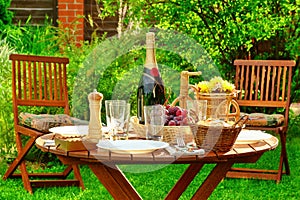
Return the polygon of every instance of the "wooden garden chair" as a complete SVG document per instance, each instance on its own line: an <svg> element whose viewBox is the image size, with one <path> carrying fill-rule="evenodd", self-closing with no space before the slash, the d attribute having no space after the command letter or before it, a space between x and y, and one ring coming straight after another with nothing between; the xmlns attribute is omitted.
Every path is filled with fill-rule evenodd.
<svg viewBox="0 0 300 200"><path fill-rule="evenodd" d="M65 171L58 173L29 173L26 168L25 157L30 150L34 145L37 138L47 132L47 130L40 129L37 125L42 123L36 123L36 126L24 123L23 122L28 120L31 116L36 116L31 114L25 114L28 118L21 120L20 115L25 113L20 113L23 107L52 107L61 108L65 113L57 116L60 117L69 115L69 109L67 87L66 78L67 80L66 67L69 62L69 58L23 55L13 54L9 56L12 63L12 89L14 120L14 124L16 139L16 143L18 155L12 163L2 178L5 180L10 177L22 177L25 189L31 193L33 187L64 186L80 186L83 190L84 188L78 165L74 164L66 167ZM47 118L52 115L39 115L37 119L46 119L46 124L59 125L60 121L56 121L47 122ZM70 180L66 179L73 169L75 178L76 179ZM22 138L26 137L29 138L24 146L22 143ZM20 167L20 174L15 173L15 170ZM43 179L34 180L30 177L41 178ZM61 122L62 126L65 122Z"/></svg>
<svg viewBox="0 0 300 200"><path fill-rule="evenodd" d="M273 115L269 115L258 113L254 113L250 111L248 122L246 124L246 129L256 130L271 131L279 135L281 144L281 150L278 169L276 170L233 168L227 173L227 177L236 178L253 178L275 180L278 184L280 181L283 173L290 174L290 170L288 162L286 146L286 136L288 127L290 99L291 93L292 72L295 65L295 61L287 60L235 60L234 64L236 68L235 85L237 90L241 90L237 97L237 101L243 112L243 109L256 108L254 109L260 108L267 112L272 112ZM274 114L274 111L279 108L283 109L282 115ZM285 166L285 172L283 169Z"/></svg>

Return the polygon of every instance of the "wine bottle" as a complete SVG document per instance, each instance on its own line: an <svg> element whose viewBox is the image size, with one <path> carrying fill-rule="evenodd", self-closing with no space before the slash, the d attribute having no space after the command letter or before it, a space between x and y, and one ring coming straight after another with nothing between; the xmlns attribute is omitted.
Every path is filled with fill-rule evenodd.
<svg viewBox="0 0 300 200"><path fill-rule="evenodd" d="M155 35L152 31L146 34L146 61L145 61L143 74L140 80L137 93L137 115L140 123L144 125L144 106L160 104L163 105L165 102L165 90L162 78L161 77L156 60L155 51Z"/></svg>

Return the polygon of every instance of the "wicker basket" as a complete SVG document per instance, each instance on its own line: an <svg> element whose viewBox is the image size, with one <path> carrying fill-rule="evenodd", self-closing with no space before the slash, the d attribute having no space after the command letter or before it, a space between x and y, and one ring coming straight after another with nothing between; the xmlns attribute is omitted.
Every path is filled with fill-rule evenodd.
<svg viewBox="0 0 300 200"><path fill-rule="evenodd" d="M166 142L170 144L177 144L176 140L176 136L178 133L183 134L184 139L185 143L189 143L194 141L194 136L192 132L192 130L190 126L164 126L161 134L164 142ZM146 129L145 125L141 124L139 124L137 117L132 117L131 120L131 125L134 133L137 134L138 137L142 138L146 138Z"/></svg>
<svg viewBox="0 0 300 200"><path fill-rule="evenodd" d="M195 98L199 100L207 100L207 118L212 118L210 119L216 118L220 119L221 118L225 118L223 119L227 121L231 119L228 117L233 118L237 121L239 119L240 115L240 111L238 103L233 99L235 97L235 93L229 93L231 94L223 93L203 93L195 92ZM235 113L230 113L232 109L233 106L234 112Z"/></svg>
<svg viewBox="0 0 300 200"><path fill-rule="evenodd" d="M177 144L176 137L178 133L182 134L185 142L186 144L194 141L194 137L190 126L164 126L163 131L163 141L173 145Z"/></svg>
<svg viewBox="0 0 300 200"><path fill-rule="evenodd" d="M199 124L194 136L195 142L198 147L206 150L207 151L213 150L214 151L219 151L223 152L230 151L232 148L243 126L248 119L247 115L241 117L238 121L231 126L224 126L221 124L211 123L207 125L201 124Z"/></svg>

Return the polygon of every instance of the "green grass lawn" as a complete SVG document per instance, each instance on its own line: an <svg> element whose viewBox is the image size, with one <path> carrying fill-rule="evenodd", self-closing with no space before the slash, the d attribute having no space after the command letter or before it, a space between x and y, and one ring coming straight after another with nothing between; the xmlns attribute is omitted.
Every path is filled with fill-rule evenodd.
<svg viewBox="0 0 300 200"><path fill-rule="evenodd" d="M211 196L210 199L296 199L300 199L300 136L296 134L289 134L287 142L289 159L291 171L291 176L284 175L280 184L276 184L275 181L240 179L226 179L221 182ZM7 164L1 160L0 171L0 200L13 199L51 199L55 200L60 199L70 200L83 199L113 199L93 174L89 168L85 166L81 166L81 171L86 189L82 190L76 187L50 188L36 188L33 195L29 194L23 189L23 185L21 179L9 179L3 182L2 177L7 168ZM126 176L145 200L162 199L164 197L187 166L185 165L169 165L161 169L146 173L133 173L125 172ZM278 163L277 159L279 154L279 147L274 151L265 153L261 159L255 164L250 164L256 167L261 167L276 168ZM180 199L190 199L192 195L197 189L201 182L206 176L213 165L207 165L204 169L195 179ZM145 168L149 166L137 166L136 170Z"/></svg>

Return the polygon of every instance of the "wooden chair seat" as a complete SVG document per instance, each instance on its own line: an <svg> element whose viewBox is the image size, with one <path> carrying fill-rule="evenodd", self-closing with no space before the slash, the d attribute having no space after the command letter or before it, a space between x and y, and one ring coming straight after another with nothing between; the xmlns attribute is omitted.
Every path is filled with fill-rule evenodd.
<svg viewBox="0 0 300 200"><path fill-rule="evenodd" d="M291 60L234 60L234 66L236 67L235 84L236 89L240 91L236 99L240 107L242 112L251 113L253 121L251 118L245 128L253 130L271 131L280 136L281 150L278 169L274 170L262 169L233 168L227 173L227 177L236 178L253 178L275 180L278 184L282 178L282 174L290 175L290 170L288 162L286 146L286 136L288 127L291 90L291 86L293 69L296 63ZM261 111L260 115L256 111ZM278 162L275 158L274 158L274 162ZM282 112L278 113L280 109Z"/></svg>
<svg viewBox="0 0 300 200"><path fill-rule="evenodd" d="M46 110L41 108L50 107L62 110L64 115L69 115L70 113L68 100L67 79L66 67L69 62L69 58L64 58L44 56L37 56L27 55L13 54L9 56L12 63L12 89L14 120L14 125L18 155L9 167L3 177L4 180L14 177L21 177L25 188L28 192L33 193L33 187L64 186L78 186L84 189L83 182L80 173L78 165L69 165L63 172L53 173L30 173L27 171L25 157L34 145L37 138L45 133L45 130L39 130L30 126L25 123L26 119L22 118L21 110L25 108L34 108L35 112ZM70 180L66 179L73 169L75 179ZM21 174L14 173L19 166ZM45 122L49 124L49 122L45 116L39 117L46 119ZM25 139L27 140L25 144L21 143Z"/></svg>

